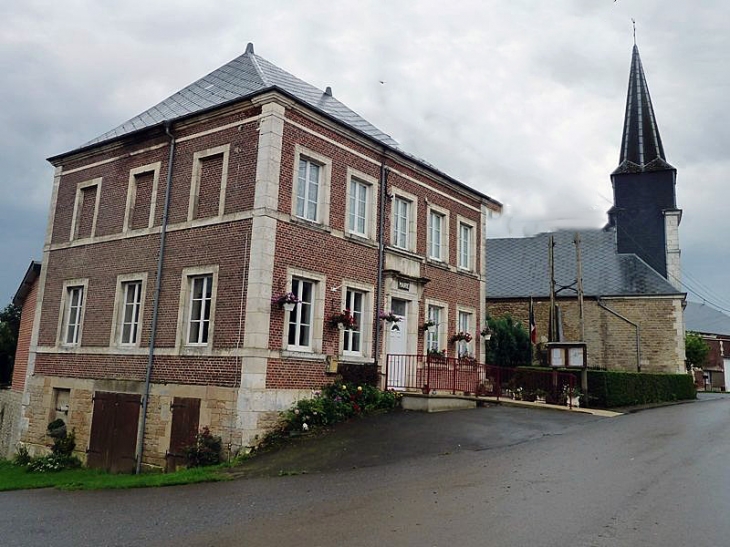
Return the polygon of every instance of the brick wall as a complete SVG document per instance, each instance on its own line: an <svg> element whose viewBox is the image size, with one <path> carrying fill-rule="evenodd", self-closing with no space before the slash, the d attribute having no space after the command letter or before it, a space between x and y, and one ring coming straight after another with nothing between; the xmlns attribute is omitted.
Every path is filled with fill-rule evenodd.
<svg viewBox="0 0 730 547"><path fill-rule="evenodd" d="M34 322L38 289L38 280L36 279L23 304L16 351L14 362L13 376L11 389L18 392L22 392L24 388L28 364L30 344Z"/></svg>

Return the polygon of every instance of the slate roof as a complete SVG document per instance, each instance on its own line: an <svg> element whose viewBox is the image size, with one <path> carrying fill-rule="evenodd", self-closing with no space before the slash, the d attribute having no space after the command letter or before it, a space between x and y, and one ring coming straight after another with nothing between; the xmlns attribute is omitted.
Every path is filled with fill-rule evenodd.
<svg viewBox="0 0 730 547"><path fill-rule="evenodd" d="M685 326L686 330L696 332L707 334L725 335L730 336L730 316L727 315L705 304L701 304L688 301L684 312Z"/></svg>
<svg viewBox="0 0 730 547"><path fill-rule="evenodd" d="M399 147L397 142L332 96L299 79L254 53L253 44L249 43L245 53L169 97L161 102L113 129L84 144L81 148L100 143L171 120L183 117L266 91L272 89L278 89L319 111L389 147Z"/></svg>
<svg viewBox="0 0 730 547"><path fill-rule="evenodd" d="M614 232L601 230L580 230L584 295L588 297L609 296L674 295L681 294L660 275L634 254L617 254ZM486 240L487 298L514 298L549 297L550 283L548 244L549 232L527 238L490 239ZM558 286L567 286L576 280L576 254L573 239L575 231L566 231L553 232L555 243L554 251L555 277ZM564 290L558 296L577 296L574 291Z"/></svg>
<svg viewBox="0 0 730 547"><path fill-rule="evenodd" d="M627 96L625 115L619 164L614 174L663 170L675 168L667 162L657 124L645 75L637 46L634 43Z"/></svg>

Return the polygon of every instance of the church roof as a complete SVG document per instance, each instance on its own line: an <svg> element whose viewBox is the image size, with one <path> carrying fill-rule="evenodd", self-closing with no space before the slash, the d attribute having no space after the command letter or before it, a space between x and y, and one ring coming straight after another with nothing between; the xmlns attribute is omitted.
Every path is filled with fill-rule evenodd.
<svg viewBox="0 0 730 547"><path fill-rule="evenodd" d="M550 277L548 251L548 237L553 234L555 244L554 251L555 279L558 286L568 286L576 280L576 253L573 241L575 231L564 230L553 233L545 233L526 238L487 239L486 244L487 298L511 298L548 297L550 292ZM667 295L681 294L659 274L634 254L618 254L613 231L594 230L580 230L584 296L589 297ZM576 296L576 292L564 289L558 296Z"/></svg>
<svg viewBox="0 0 730 547"><path fill-rule="evenodd" d="M675 168L667 162L654 112L638 48L634 43L630 73L619 165L613 174L666 170Z"/></svg>
<svg viewBox="0 0 730 547"><path fill-rule="evenodd" d="M332 96L301 80L254 53L253 44L249 43L245 53L117 127L84 144L81 148L105 142L134 132L216 107L273 89L278 89L307 105L389 147L399 147L397 142Z"/></svg>
<svg viewBox="0 0 730 547"><path fill-rule="evenodd" d="M687 302L684 314L686 330L706 334L726 335L730 336L730 316L727 315L705 304L701 304L693 302Z"/></svg>

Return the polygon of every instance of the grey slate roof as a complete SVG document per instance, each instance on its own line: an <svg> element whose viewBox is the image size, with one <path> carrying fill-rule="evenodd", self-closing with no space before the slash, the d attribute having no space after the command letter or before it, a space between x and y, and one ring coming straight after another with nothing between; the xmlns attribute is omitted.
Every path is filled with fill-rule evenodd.
<svg viewBox="0 0 730 547"><path fill-rule="evenodd" d="M595 230L580 230L581 242L584 296L588 297L605 296L673 295L681 294L660 275L634 254L620 254L616 252L615 235L613 231ZM487 298L510 298L549 297L550 283L548 248L548 232L533 237L521 238L487 239L486 244ZM556 283L560 286L567 286L576 280L576 254L573 239L575 231L566 231L553 232L555 243L554 254ZM558 296L576 296L575 292L565 289Z"/></svg>
<svg viewBox="0 0 730 547"><path fill-rule="evenodd" d="M97 144L132 133L167 121L176 119L271 89L279 89L308 105L332 117L338 121L390 147L398 148L398 142L371 124L332 96L297 78L254 53L252 43L248 45L245 53L176 93L154 106L117 127L84 144L81 148Z"/></svg>
<svg viewBox="0 0 730 547"><path fill-rule="evenodd" d="M619 165L613 174L674 169L671 165L667 163L652 104L641 60L639 54L638 48L634 43L631 65Z"/></svg>
<svg viewBox="0 0 730 547"><path fill-rule="evenodd" d="M696 332L707 334L726 335L730 336L730 316L718 311L711 307L706 305L688 301L684 313L686 330Z"/></svg>

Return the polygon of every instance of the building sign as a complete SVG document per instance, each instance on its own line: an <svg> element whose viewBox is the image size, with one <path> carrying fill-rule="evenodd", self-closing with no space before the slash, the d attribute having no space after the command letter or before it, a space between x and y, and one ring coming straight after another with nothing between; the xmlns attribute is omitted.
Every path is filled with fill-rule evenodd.
<svg viewBox="0 0 730 547"><path fill-rule="evenodd" d="M410 281L401 279L397 279L397 285L399 290L409 291L410 289Z"/></svg>
<svg viewBox="0 0 730 547"><path fill-rule="evenodd" d="M584 368L588 365L586 357L587 353L586 344L583 342L554 342L548 344L549 363L551 367L560 368L564 367L573 368Z"/></svg>

